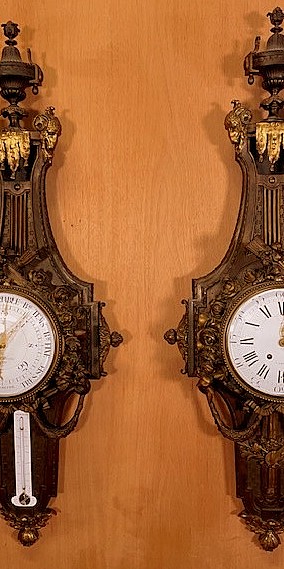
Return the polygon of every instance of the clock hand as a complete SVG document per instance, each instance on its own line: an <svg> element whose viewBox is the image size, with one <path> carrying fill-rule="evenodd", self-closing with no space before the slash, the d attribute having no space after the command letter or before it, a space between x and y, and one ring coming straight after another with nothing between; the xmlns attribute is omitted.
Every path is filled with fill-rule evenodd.
<svg viewBox="0 0 284 569"><path fill-rule="evenodd" d="M2 369L2 365L3 365L5 359L4 357L4 353L6 345L1 343L3 342L1 340L0 351L0 381L3 381Z"/></svg>
<svg viewBox="0 0 284 569"><path fill-rule="evenodd" d="M6 345L6 341L7 325L8 304L9 303L6 303L4 308L4 312L3 327L4 328L3 332L0 333L0 348L4 349Z"/></svg>
<svg viewBox="0 0 284 569"><path fill-rule="evenodd" d="M16 323L7 331L7 323L6 319L7 313L7 304L4 312L5 316L4 321L4 331L0 335L0 380L4 380L1 372L2 368L5 358L5 351L8 343L15 335L19 329L23 324L28 316L26 313L20 317Z"/></svg>
<svg viewBox="0 0 284 569"><path fill-rule="evenodd" d="M3 380L2 371L2 366L4 362L4 353L6 348L7 340L7 321L8 307L8 303L6 303L4 309L4 319L3 323L4 331L0 333L0 380Z"/></svg>
<svg viewBox="0 0 284 569"><path fill-rule="evenodd" d="M278 342L281 347L284 347L284 320L283 320L280 327L280 332L279 330L280 335L279 342Z"/></svg>
<svg viewBox="0 0 284 569"><path fill-rule="evenodd" d="M28 316L29 315L25 313L25 314L21 316L18 320L6 333L6 342L12 339L17 332L22 326L23 324L26 320ZM1 337L0 339L1 341Z"/></svg>

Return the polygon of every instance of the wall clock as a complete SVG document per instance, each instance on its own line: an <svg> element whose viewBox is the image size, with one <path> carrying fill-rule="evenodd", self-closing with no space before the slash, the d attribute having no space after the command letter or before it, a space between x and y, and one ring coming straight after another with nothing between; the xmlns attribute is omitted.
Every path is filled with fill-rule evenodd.
<svg viewBox="0 0 284 569"><path fill-rule="evenodd" d="M1 115L9 123L0 130L0 490L1 514L18 533L18 539L25 546L32 545L39 537L39 529L44 527L54 511L48 507L49 500L56 495L60 438L68 435L76 426L92 379L98 379L105 374L104 363L111 346L119 346L122 336L116 332L111 333L102 311L104 303L93 301L93 286L78 279L68 270L58 251L50 228L45 195L45 174L52 163L53 153L62 128L53 107L36 116L31 129L22 128L21 123L28 113L19 103L25 98L25 89L31 87L35 96L43 79L42 70L32 61L30 49L27 62L23 62L15 39L19 32L18 25L10 21L1 25L7 38L0 62L0 94L9 104L1 110ZM64 407L74 396L76 400L73 414L69 420L64 420Z"/></svg>
<svg viewBox="0 0 284 569"><path fill-rule="evenodd" d="M262 48L260 37L256 37L254 49L245 59L244 65L249 84L253 84L255 75L262 76L262 87L270 93L259 105L269 114L254 125L251 111L236 99L232 103L232 109L225 118L225 127L235 148L235 155L243 174L242 196L237 224L228 250L220 265L208 275L193 281L193 300L184 300L185 312L177 328L166 331L165 338L170 344L177 344L185 363L184 373L198 378L198 387L206 396L213 417L220 432L235 443L236 488L238 497L242 499L244 506L240 516L250 530L257 535L261 546L268 551L274 550L280 543L280 536L284 529L284 248L284 121L281 115L284 101L279 94L284 86L284 39L281 26L284 14L278 6L268 15L273 26L266 46Z"/></svg>

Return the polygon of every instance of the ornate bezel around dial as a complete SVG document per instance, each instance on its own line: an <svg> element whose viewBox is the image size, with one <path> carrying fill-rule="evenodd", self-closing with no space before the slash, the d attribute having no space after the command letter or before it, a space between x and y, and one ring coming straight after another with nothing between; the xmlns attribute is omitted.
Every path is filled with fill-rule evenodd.
<svg viewBox="0 0 284 569"><path fill-rule="evenodd" d="M33 385L29 388L26 386L20 391L13 395L6 394L4 395L0 395L0 403L6 403L20 401L25 401L29 399L44 388L50 380L58 366L63 352L63 341L58 320L54 312L38 295L19 287L10 287L0 286L0 299L2 295L21 298L25 302L27 302L27 311L40 311L38 318L45 318L52 334L52 352L53 352L43 373L39 374L39 378L36 378Z"/></svg>
<svg viewBox="0 0 284 569"><path fill-rule="evenodd" d="M241 365L239 366L239 370L244 366L251 367L255 365L255 369L259 367L254 375L258 375L258 385L252 386L248 379L246 380L241 372L236 369L237 365L233 363L229 346L229 333L234 321L238 315L241 316L241 309L249 306L250 301L260 302L269 292L275 291L275 295L282 293L282 301L276 299L278 313L270 316L269 313L264 314L265 310L261 311L263 320L263 327L267 323L271 316L279 320L284 321L284 281L273 285L271 283L256 285L247 289L235 297L225 313L222 329L222 351L225 363L230 373L239 385L248 392L262 399L273 401L283 400L284 396L284 382L283 384L283 391L275 394L265 392L261 390L260 381L268 372L268 365L258 360L257 355L254 349L254 344L251 337L243 339L243 347L247 346L247 350L251 350L242 355ZM280 369L284 381L284 364L283 371ZM280 346L283 350L283 360L284 358L284 347ZM274 356L268 353L272 360ZM278 302L283 303L279 306ZM235 360L239 359L236 355ZM250 381L253 381L251 377Z"/></svg>

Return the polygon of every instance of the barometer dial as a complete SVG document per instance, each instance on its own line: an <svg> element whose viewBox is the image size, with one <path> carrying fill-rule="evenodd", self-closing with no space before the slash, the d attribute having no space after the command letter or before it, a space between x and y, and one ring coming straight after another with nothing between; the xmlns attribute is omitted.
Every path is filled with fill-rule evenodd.
<svg viewBox="0 0 284 569"><path fill-rule="evenodd" d="M44 379L48 378L54 367L58 350L58 334L53 320L44 305L40 305L35 299L28 295L24 295L17 291L10 291L1 290L0 295L0 398L11 398L24 395L38 386Z"/></svg>

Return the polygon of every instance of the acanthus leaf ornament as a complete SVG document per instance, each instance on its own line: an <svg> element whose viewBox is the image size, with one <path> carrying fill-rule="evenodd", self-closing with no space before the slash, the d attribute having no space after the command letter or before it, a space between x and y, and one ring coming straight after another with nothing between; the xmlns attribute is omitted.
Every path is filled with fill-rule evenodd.
<svg viewBox="0 0 284 569"><path fill-rule="evenodd" d="M222 435L234 442L237 496L243 500L244 508L240 516L250 530L258 536L261 547L267 551L273 551L281 542L280 536L284 529L284 230L284 135L282 110L284 101L279 94L284 87L284 38L281 26L284 16L282 10L278 7L268 14L273 26L266 48L262 51L260 36L256 37L254 49L245 59L244 66L250 85L257 75L262 76L263 86L271 95L260 103L269 114L255 125L252 121L252 113L238 100L232 101L233 107L225 119L225 127L235 148L235 156L243 171L242 196L238 220L228 251L219 266L209 275L193 280L193 298L187 301L185 313L176 330L171 329L164 335L169 344L176 343L179 329L183 329L183 345L181 353L186 363L186 374L198 378L198 387L206 396L213 419Z"/></svg>
<svg viewBox="0 0 284 569"><path fill-rule="evenodd" d="M28 113L17 104L25 98L25 89L30 88L35 95L44 78L41 69L32 60L28 49L28 63L23 62L15 40L19 32L18 25L10 21L2 25L7 39L0 62L0 93L10 104L0 112L3 118L8 118L10 125L0 130L0 492L1 514L18 533L18 540L25 546L30 546L38 540L41 530L55 512L48 506L50 499L57 494L59 439L68 436L76 426L92 381L106 375L103 365L111 347L121 344L122 336L116 332L111 332L102 313L103 304L93 300L93 285L80 280L69 271L61 258L52 234L47 211L45 193L45 175L52 162L53 154L61 132L61 125L52 105L33 119L33 130L23 129L19 124ZM64 421L64 408L70 397L75 397L75 407L70 420Z"/></svg>

